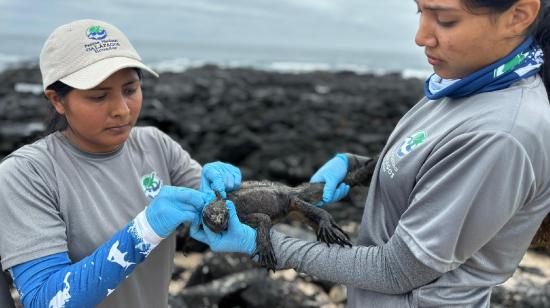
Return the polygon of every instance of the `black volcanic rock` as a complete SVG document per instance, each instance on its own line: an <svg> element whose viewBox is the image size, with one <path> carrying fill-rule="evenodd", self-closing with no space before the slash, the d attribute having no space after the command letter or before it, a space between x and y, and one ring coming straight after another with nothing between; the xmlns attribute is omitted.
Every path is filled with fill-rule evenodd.
<svg viewBox="0 0 550 308"><path fill-rule="evenodd" d="M249 69L222 69L215 66L207 66L180 73L165 73L157 80L145 74L143 82L144 104L138 125L155 125L173 137L201 163L216 160L222 160L240 166L246 178L277 180L292 184L303 182L324 162L337 152L347 151L364 154L380 152L387 137L399 119L421 96L421 81L416 79L403 79L397 74L378 76L368 74L317 72L302 74L289 74L260 71ZM48 104L41 94L17 92L18 85L34 85L40 91L40 74L37 68L23 68L5 71L0 76L0 157L4 156L26 142L38 138L44 126L39 123L47 116Z"/></svg>

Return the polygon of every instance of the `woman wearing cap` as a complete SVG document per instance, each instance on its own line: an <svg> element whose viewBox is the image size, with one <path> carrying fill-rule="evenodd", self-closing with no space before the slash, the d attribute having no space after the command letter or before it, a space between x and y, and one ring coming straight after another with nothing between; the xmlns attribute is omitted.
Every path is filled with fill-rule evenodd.
<svg viewBox="0 0 550 308"><path fill-rule="evenodd" d="M426 81L425 96L400 120L382 152L371 183L359 232L358 246L347 248L294 239L272 230L271 237L279 268L290 268L348 286L348 307L489 307L492 288L508 279L514 272L542 221L550 210L550 108L548 96L550 88L550 66L543 62L550 60L550 2L544 0L416 0L421 18L415 42L423 48L436 73ZM345 195L349 188L341 182L351 164L347 155L339 154L324 165L312 176L312 181L326 182L323 202L330 203ZM207 230L193 228L194 236L216 247L225 247L226 234L216 236ZM242 242L253 241L251 232L242 232ZM231 226L238 226L233 216Z"/></svg>
<svg viewBox="0 0 550 308"><path fill-rule="evenodd" d="M51 134L10 154L0 165L0 255L3 268L9 270L25 307L166 307L175 247L173 232L178 225L187 222L198 224L200 210L212 196L190 188L200 188L207 193L213 189L223 193L240 186L240 171L233 166L218 162L201 166L173 140L157 129L150 127L134 128L142 105L141 70L158 75L144 64L124 34L114 26L98 20L80 20L58 27L45 42L40 58L40 64L45 94L55 111Z"/></svg>

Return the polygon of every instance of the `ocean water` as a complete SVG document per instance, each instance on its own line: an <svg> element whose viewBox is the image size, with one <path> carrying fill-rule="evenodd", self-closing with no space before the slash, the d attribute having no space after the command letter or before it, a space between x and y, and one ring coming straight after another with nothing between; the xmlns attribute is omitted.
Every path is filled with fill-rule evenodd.
<svg viewBox="0 0 550 308"><path fill-rule="evenodd" d="M0 0L0 70L23 63L36 63L43 43L51 31L59 25L81 18L101 19L111 23L122 29L133 43L145 62L160 71L179 71L209 63L227 67L251 67L278 71L351 70L361 72L400 72L409 76L426 76L431 70L420 47L413 44L418 18L414 1L402 0L369 1L363 0L233 0L229 1L209 0L98 0L90 2L55 0Z"/></svg>

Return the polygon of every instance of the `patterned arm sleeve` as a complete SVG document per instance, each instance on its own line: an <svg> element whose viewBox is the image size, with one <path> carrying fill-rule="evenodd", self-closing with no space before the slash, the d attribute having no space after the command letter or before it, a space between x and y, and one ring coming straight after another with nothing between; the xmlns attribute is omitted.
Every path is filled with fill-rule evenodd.
<svg viewBox="0 0 550 308"><path fill-rule="evenodd" d="M163 240L155 234L145 217L145 211L141 211L134 220L91 254L91 255L75 263L71 262L67 252L59 253L35 259L12 267L10 271L25 307L94 307L112 292L129 275L139 263L143 262L152 250Z"/></svg>

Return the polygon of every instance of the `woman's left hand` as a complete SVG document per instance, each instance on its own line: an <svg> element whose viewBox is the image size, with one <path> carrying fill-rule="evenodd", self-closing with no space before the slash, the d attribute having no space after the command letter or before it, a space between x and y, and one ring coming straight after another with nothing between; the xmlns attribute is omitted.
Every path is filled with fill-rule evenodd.
<svg viewBox="0 0 550 308"><path fill-rule="evenodd" d="M151 202L145 210L145 214L147 221L153 230L159 237L166 238L180 225L186 222L190 222L196 225L200 224L200 214L204 206L211 200L208 195L190 188L170 186L166 185L161 188L160 192Z"/></svg>
<svg viewBox="0 0 550 308"><path fill-rule="evenodd" d="M325 184L323 191L323 199L316 205L320 207L324 206L326 204L336 202L340 200L347 195L350 189L350 186L342 182L347 174L349 165L348 158L346 154L339 153L334 157L323 165L320 169L316 171L309 181L312 183L317 183L324 182Z"/></svg>
<svg viewBox="0 0 550 308"><path fill-rule="evenodd" d="M240 170L236 167L230 164L221 162L216 162L208 163L203 166L200 189L203 193L214 194L214 191L219 192L224 200L226 197L226 191L231 191L239 188L241 183L241 178L242 178Z"/></svg>

